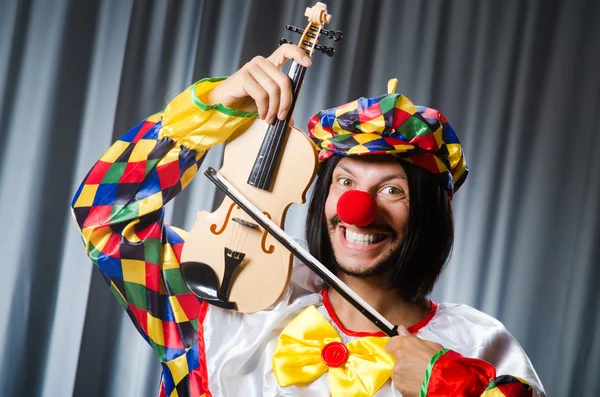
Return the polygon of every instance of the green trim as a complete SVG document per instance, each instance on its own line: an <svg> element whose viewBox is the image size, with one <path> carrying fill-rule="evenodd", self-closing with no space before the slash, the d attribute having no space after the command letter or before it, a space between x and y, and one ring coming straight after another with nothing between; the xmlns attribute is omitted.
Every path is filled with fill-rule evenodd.
<svg viewBox="0 0 600 397"><path fill-rule="evenodd" d="M420 393L420 397L426 397L428 389L428 386L433 368L433 367L436 362L443 354L447 353L450 349L443 348L443 349L436 353L431 359L427 369L426 370L424 380L421 389Z"/></svg>
<svg viewBox="0 0 600 397"><path fill-rule="evenodd" d="M216 104L208 105L200 101L200 99L195 95L197 85L204 82L218 82L223 80L228 77L214 77L212 78L206 78L199 81L193 84L190 89L190 94L192 99L196 106L205 111L216 110L224 114L231 116L246 118L250 118L254 119L258 118L258 112L249 112L230 108L220 103Z"/></svg>

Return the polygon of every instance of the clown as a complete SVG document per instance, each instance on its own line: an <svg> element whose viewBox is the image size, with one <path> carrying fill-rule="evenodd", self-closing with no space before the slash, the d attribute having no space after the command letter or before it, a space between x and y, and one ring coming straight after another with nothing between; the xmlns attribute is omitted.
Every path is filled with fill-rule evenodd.
<svg viewBox="0 0 600 397"><path fill-rule="evenodd" d="M247 127L257 116L269 122L286 117L291 101L290 82L279 68L290 58L307 67L311 62L299 48L284 44L268 58L256 57L228 79L208 79L198 82L174 99L162 113L150 117L128 132L105 153L88 174L73 199L73 212L89 255L142 336L156 352L163 366L159 396L544 396L543 388L525 353L500 322L468 306L433 302L427 298L451 251L453 239L451 198L468 174L460 143L444 116L434 109L416 106L389 86L387 96L361 99L317 114L309 122L309 135L320 149L319 159L323 161L309 209L307 225L308 250L384 316L399 327L399 336L390 339L300 263L294 266L291 284L273 307L257 313L244 314L208 305L190 292L179 269L180 255L187 233L164 223L164 205L191 181L208 149Z"/></svg>

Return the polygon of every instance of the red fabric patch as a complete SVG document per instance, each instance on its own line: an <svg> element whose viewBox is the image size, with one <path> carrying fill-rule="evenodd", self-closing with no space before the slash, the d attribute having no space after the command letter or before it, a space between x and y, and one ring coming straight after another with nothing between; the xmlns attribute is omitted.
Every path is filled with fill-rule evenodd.
<svg viewBox="0 0 600 397"><path fill-rule="evenodd" d="M454 351L449 351L438 358L433 367L427 390L427 397L466 396L478 396L484 392L489 383L490 379L495 378L496 370L492 365L483 360L471 358L467 358Z"/></svg>
<svg viewBox="0 0 600 397"><path fill-rule="evenodd" d="M410 145L410 143L404 140L398 139L399 138L387 137L383 137L383 138L388 144L393 145Z"/></svg>
<svg viewBox="0 0 600 397"><path fill-rule="evenodd" d="M309 119L308 126L307 126L311 137L314 137L313 132L314 127L320 122L319 116L318 118L316 114Z"/></svg>
<svg viewBox="0 0 600 397"><path fill-rule="evenodd" d="M182 309L188 318L188 319L192 319L197 318L198 314L202 303L198 299L193 293L189 293L185 294L177 295L177 298Z"/></svg>
<svg viewBox="0 0 600 397"><path fill-rule="evenodd" d="M147 288L160 293L160 288L162 277L161 266L147 262L145 262L145 284Z"/></svg>
<svg viewBox="0 0 600 397"><path fill-rule="evenodd" d="M179 182L180 178L180 169L178 161L173 161L166 164L157 167L161 189L161 191L171 187L175 185Z"/></svg>
<svg viewBox="0 0 600 397"><path fill-rule="evenodd" d="M426 108L421 114L424 118L439 119L440 119L441 113L435 109L430 108Z"/></svg>
<svg viewBox="0 0 600 397"><path fill-rule="evenodd" d="M98 225L103 225L108 218L111 212L113 207L109 205L103 205L101 206L95 206L91 207L89 213L84 222L83 227L88 227Z"/></svg>
<svg viewBox="0 0 600 397"><path fill-rule="evenodd" d="M358 110L359 119L361 124L365 122L367 122L376 118L382 115L381 110L379 103L372 104L368 109L364 109L359 107Z"/></svg>
<svg viewBox="0 0 600 397"><path fill-rule="evenodd" d="M189 375L189 390L191 396L201 396L207 391L202 387L203 381L200 368L195 368Z"/></svg>
<svg viewBox="0 0 600 397"><path fill-rule="evenodd" d="M119 183L140 183L144 180L146 165L146 161L142 161L138 162L131 162L126 164L126 167L120 179Z"/></svg>
<svg viewBox="0 0 600 397"><path fill-rule="evenodd" d="M398 108L394 108L393 118L392 129L396 129L406 121L406 120L412 115L407 112L403 110Z"/></svg>
<svg viewBox="0 0 600 397"><path fill-rule="evenodd" d="M101 252L113 258L120 258L120 249L121 235L114 233L110 235L108 240L104 247Z"/></svg>
<svg viewBox="0 0 600 397"><path fill-rule="evenodd" d="M138 238L142 240L151 239L158 239L160 240L162 236L161 233L161 229L158 223L159 222L153 222L146 227L142 229L138 230L136 230L136 234Z"/></svg>
<svg viewBox="0 0 600 397"><path fill-rule="evenodd" d="M200 309L198 313L198 342L199 360L200 364L199 369L202 382L202 386L207 397L213 397L209 390L208 379L208 373L206 359L206 351L204 337L204 325L203 323L207 313L208 307L208 303L202 302Z"/></svg>
<svg viewBox="0 0 600 397"><path fill-rule="evenodd" d="M98 161L93 167L90 172L86 180L85 179L85 184L100 184L105 175L108 170L112 165L112 163L102 161Z"/></svg>
<svg viewBox="0 0 600 397"><path fill-rule="evenodd" d="M164 339L165 347L172 348L183 349L183 345L180 338L176 323L171 321L164 321L163 319L162 324Z"/></svg>
<svg viewBox="0 0 600 397"><path fill-rule="evenodd" d="M128 303L129 308L137 320L138 323L142 329L145 335L148 335L147 316L147 312L142 309L139 309L135 307L130 303Z"/></svg>
<svg viewBox="0 0 600 397"><path fill-rule="evenodd" d="M132 139L132 143L135 143L142 139L143 137L148 131L150 129L157 123L153 122L150 122L146 121L140 128L140 129L133 140Z"/></svg>
<svg viewBox="0 0 600 397"><path fill-rule="evenodd" d="M508 397L532 397L532 388L527 389L523 384L519 382L511 383L496 386L501 392Z"/></svg>
<svg viewBox="0 0 600 397"><path fill-rule="evenodd" d="M157 397L166 397L166 391L164 385L162 378L159 387L159 396Z"/></svg>
<svg viewBox="0 0 600 397"><path fill-rule="evenodd" d="M171 247L174 253L176 259L179 264L181 261L181 255L184 244L185 243L178 243L176 244L172 244Z"/></svg>
<svg viewBox="0 0 600 397"><path fill-rule="evenodd" d="M410 141L410 143L423 149L429 151L436 151L440 148L433 134L427 134L425 135L417 136Z"/></svg>
<svg viewBox="0 0 600 397"><path fill-rule="evenodd" d="M410 159L414 164L426 169L434 174L438 174L440 171L436 162L432 154L420 154L422 155L411 156Z"/></svg>

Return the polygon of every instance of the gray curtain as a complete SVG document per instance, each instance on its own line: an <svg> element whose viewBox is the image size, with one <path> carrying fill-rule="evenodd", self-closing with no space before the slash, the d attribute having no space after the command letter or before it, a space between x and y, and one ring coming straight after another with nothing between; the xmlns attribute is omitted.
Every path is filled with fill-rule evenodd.
<svg viewBox="0 0 600 397"><path fill-rule="evenodd" d="M550 396L598 395L600 391L600 241L600 23L600 2L593 0L332 1L327 2L333 18L331 26L344 32L344 40L334 44L337 54L331 59L317 55L309 72L295 113L296 124L302 128L313 112L363 96L384 94L388 78L399 77L398 90L416 102L441 109L453 125L465 147L471 174L454 201L457 237L453 256L433 295L434 300L468 303L500 319L523 345ZM2 286L0 290L0 395L9 396L152 396L157 394L160 367L151 350L137 334L87 257L68 210L71 197L89 168L115 138L149 114L159 111L178 93L200 77L230 74L257 54L267 55L275 49L281 36L298 39L284 29L285 24L305 25L304 10L309 1L247 1L1 0L0 7L0 231ZM190 229L196 210L213 208L220 196L201 176L168 207L169 222ZM302 236L306 208L292 207L286 227L291 234ZM219 166L222 150L213 150L203 165Z"/></svg>

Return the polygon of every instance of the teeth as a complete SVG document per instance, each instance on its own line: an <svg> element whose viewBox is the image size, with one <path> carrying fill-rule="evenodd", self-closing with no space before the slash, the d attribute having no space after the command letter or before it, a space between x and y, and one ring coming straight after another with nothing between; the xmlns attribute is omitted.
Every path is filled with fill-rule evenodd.
<svg viewBox="0 0 600 397"><path fill-rule="evenodd" d="M356 244L365 245L372 244L381 241L386 237L384 235L370 234L362 234L356 233L347 229L345 231L345 236L348 241Z"/></svg>

